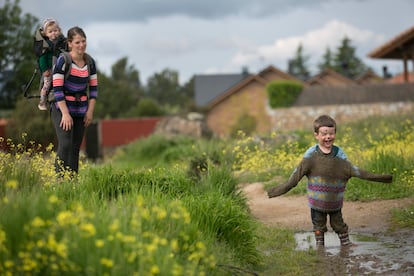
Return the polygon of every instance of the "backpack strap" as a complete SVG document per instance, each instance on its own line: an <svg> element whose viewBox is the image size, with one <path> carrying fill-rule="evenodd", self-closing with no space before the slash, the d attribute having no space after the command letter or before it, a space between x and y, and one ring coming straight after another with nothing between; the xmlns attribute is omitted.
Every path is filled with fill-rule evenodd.
<svg viewBox="0 0 414 276"><path fill-rule="evenodd" d="M63 51L62 50L62 54L64 58L65 62L64 73L65 71L64 78L66 81L69 76L71 71L70 69L72 65L72 60L70 55L69 52ZM91 56L89 54L85 53L84 52L84 57L88 70L88 79L89 79L91 72L92 67L93 69L94 63ZM69 67L66 67L67 66Z"/></svg>

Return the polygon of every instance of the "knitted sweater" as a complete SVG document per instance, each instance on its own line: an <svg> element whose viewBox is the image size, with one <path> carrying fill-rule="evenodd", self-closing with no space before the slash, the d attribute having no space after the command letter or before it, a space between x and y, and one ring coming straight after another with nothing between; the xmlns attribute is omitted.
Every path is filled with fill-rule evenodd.
<svg viewBox="0 0 414 276"><path fill-rule="evenodd" d="M351 164L347 159L345 154L339 146L333 146L331 153L325 154L320 150L318 145L314 145L306 151L303 158L300 163L295 169L287 182L282 185L274 187L268 190L268 194L269 198L281 195L287 192L298 184L302 177L306 175L308 179L307 189L308 201L310 208L325 212L337 211L341 209L343 205L344 194L347 181L352 177L356 177L367 180L388 183L392 182L392 175L382 174L375 174L361 169Z"/></svg>

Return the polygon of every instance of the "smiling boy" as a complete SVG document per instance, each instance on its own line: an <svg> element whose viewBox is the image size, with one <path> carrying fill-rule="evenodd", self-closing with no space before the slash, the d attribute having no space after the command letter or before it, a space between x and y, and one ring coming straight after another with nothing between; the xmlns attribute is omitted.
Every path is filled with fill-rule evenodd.
<svg viewBox="0 0 414 276"><path fill-rule="evenodd" d="M326 115L322 115L314 120L314 136L318 143L308 149L300 163L295 169L286 183L272 188L267 191L269 199L286 193L298 184L303 176L307 176L308 180L307 188L308 204L311 210L311 218L317 246L324 246L324 234L327 230L327 217L329 216L331 228L338 234L342 246L348 246L352 244L349 239L347 224L343 221L342 212L343 202L347 181L352 177L356 177L367 180L381 182L392 183L392 175L384 174L375 174L361 169L351 164L342 149L334 144L336 136L336 123L334 119Z"/></svg>

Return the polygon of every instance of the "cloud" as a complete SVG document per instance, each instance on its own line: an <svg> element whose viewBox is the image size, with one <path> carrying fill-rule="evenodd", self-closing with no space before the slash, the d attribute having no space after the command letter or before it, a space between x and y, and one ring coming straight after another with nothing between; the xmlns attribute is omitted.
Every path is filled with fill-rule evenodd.
<svg viewBox="0 0 414 276"><path fill-rule="evenodd" d="M43 17L47 17L54 15L66 24L72 22L69 26L75 24L83 25L91 21L99 22L112 21L122 21L126 22L137 21L145 21L152 18L179 15L189 16L194 18L213 19L242 15L252 17L274 16L278 14L286 13L299 7L305 7L311 9L317 9L320 4L332 2L332 0L321 0L317 1L299 0L292 1L278 0L228 0L224 1L220 0L201 1L185 0L126 0L122 1L104 0L79 0L63 1L37 0L35 1L21 1L21 6L26 10L30 10L35 15ZM72 21L76 17L77 23Z"/></svg>
<svg viewBox="0 0 414 276"><path fill-rule="evenodd" d="M374 44L378 45L385 41L385 37L374 33L368 30L362 30L344 22L333 20L318 28L301 35L282 38L276 40L271 44L258 45L256 49L245 51L242 50L232 57L231 62L236 68L247 64L256 62L258 60L267 60L279 65L283 71L287 69L287 60L294 57L300 44L303 46L303 54L310 57L311 69L316 70L316 65L320 60L328 47L332 52L336 52L337 48L341 45L343 39L346 37L351 40L351 46L355 47L357 51L356 55L360 58L366 58L362 51L366 51L370 46Z"/></svg>

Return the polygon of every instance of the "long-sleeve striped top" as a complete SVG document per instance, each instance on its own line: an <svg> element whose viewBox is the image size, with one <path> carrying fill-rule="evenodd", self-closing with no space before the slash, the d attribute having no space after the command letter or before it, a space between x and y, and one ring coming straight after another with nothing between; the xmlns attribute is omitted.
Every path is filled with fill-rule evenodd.
<svg viewBox="0 0 414 276"><path fill-rule="evenodd" d="M268 190L268 196L273 197L281 195L287 192L298 184L302 177L306 175L308 179L307 189L308 201L310 208L325 212L335 211L340 210L343 206L344 193L346 188L347 181L352 177L356 177L367 180L381 182L392 182L392 175L382 174L375 174L361 169L351 164L347 159L345 154L339 146L333 146L331 153L325 154L320 150L318 145L314 145L306 151L303 158L300 163L295 169L287 182L282 185L274 187Z"/></svg>
<svg viewBox="0 0 414 276"><path fill-rule="evenodd" d="M56 108L59 108L57 102L65 100L69 111L70 115L76 117L82 117L85 115L88 108L88 98L90 99L97 98L98 92L98 83L95 62L92 58L90 67L89 69L87 63L81 68L73 62L68 68L70 68L70 74L65 81L65 68L69 65L65 65L65 58L61 55L57 60L53 74L53 90ZM89 89L89 96L88 93L88 87Z"/></svg>

